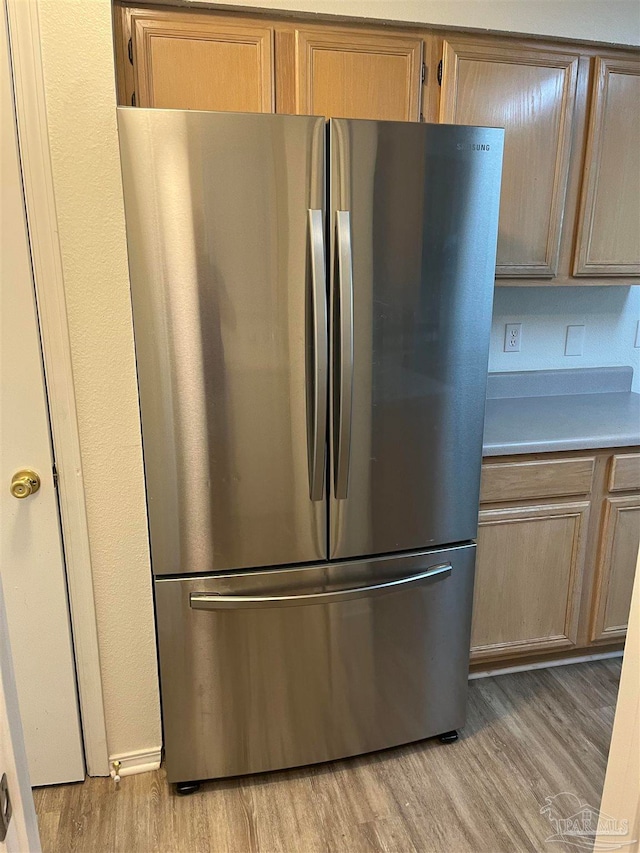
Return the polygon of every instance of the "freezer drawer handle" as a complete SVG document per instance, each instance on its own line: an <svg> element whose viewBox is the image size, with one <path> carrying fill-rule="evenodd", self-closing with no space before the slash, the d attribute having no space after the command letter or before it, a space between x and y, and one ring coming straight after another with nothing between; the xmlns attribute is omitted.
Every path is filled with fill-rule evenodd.
<svg viewBox="0 0 640 853"><path fill-rule="evenodd" d="M327 417L328 381L328 334L323 211L318 209L308 209L308 220L310 251L312 318L313 398L308 426L309 476L310 500L315 501L324 501L324 487Z"/></svg>
<svg viewBox="0 0 640 853"><path fill-rule="evenodd" d="M451 574L453 566L449 563L435 566L417 574L382 583L361 587L327 592L295 595L275 596L223 595L207 593L190 593L189 601L191 609L204 610L239 609L296 606L337 603L351 599L374 596L410 588L438 578L441 579Z"/></svg>
<svg viewBox="0 0 640 853"><path fill-rule="evenodd" d="M334 491L336 500L346 499L348 495L350 457L354 360L353 278L350 211L337 210L336 215L336 254L338 287L335 295L339 309L339 355L338 402L334 429L335 455Z"/></svg>

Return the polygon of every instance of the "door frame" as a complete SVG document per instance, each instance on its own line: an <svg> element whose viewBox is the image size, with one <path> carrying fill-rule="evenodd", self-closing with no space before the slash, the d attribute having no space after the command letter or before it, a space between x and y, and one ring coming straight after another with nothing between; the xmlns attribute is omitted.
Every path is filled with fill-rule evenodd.
<svg viewBox="0 0 640 853"><path fill-rule="evenodd" d="M25 747L11 652L2 582L0 577L0 745L0 773L6 773L9 784L8 790L12 805L12 825L3 846L11 850L27 850L31 853L41 853L41 849L36 812L29 777L29 770ZM19 847L14 847L16 840ZM4 26L4 18L0 23Z"/></svg>
<svg viewBox="0 0 640 853"><path fill-rule="evenodd" d="M8 22L10 54L20 157L32 265L54 455L58 472L58 492L63 552L65 561L86 767L90 776L110 775L89 538L65 295L61 252L58 238L54 188L49 143L37 0L4 0Z"/></svg>

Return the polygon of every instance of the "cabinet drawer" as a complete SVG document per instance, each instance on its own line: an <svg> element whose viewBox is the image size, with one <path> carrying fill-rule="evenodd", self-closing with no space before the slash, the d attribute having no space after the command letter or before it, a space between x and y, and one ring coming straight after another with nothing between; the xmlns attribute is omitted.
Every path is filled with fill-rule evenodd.
<svg viewBox="0 0 640 853"><path fill-rule="evenodd" d="M632 453L630 454L618 454L613 456L610 472L609 481L609 491L635 490L640 489L640 453Z"/></svg>
<svg viewBox="0 0 640 853"><path fill-rule="evenodd" d="M548 497L586 494L590 493L595 463L595 457L584 458L488 463L483 464L480 500L485 503Z"/></svg>

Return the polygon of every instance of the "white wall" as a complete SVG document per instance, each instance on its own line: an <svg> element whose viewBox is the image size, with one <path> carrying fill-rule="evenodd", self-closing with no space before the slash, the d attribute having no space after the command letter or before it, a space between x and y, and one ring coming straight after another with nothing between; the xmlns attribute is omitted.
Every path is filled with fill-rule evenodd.
<svg viewBox="0 0 640 853"><path fill-rule="evenodd" d="M122 194L116 127L111 14L109 0L43 0L39 4L48 123L80 435L101 662L108 748L111 757L139 751L152 753L160 748L161 736L150 567Z"/></svg>
<svg viewBox="0 0 640 853"><path fill-rule="evenodd" d="M490 371L503 371L629 365L634 368L634 391L640 391L640 348L634 347L637 325L640 318L640 286L625 287L610 286L606 287L523 287L515 288L497 287L495 293L489 367ZM585 325L584 355L580 356L564 356L566 325ZM505 323L522 323L521 351L516 353L503 351Z"/></svg>
<svg viewBox="0 0 640 853"><path fill-rule="evenodd" d="M110 0L37 0L41 14L41 35L52 160L67 299L93 566L109 752L113 756L135 751L153 751L160 743L160 722L149 560L120 175L115 118L115 95ZM637 0L372 0L264 0L264 6L292 9L505 30L640 43ZM547 305L566 297L546 290ZM259 5L259 0L243 0L244 6ZM581 299L578 290L571 290L571 298ZM530 299L522 289L520 299Z"/></svg>
<svg viewBox="0 0 640 853"><path fill-rule="evenodd" d="M636 45L640 45L640 3L636 0L240 0L213 0L219 6L267 7L276 10L292 10L311 13L374 18L436 25L485 29ZM186 0L185 5L197 6L203 4L198 0Z"/></svg>

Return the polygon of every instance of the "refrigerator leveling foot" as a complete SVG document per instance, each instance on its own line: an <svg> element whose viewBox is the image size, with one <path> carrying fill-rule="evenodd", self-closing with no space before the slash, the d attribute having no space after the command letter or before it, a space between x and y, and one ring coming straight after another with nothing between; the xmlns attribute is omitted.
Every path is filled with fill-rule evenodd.
<svg viewBox="0 0 640 853"><path fill-rule="evenodd" d="M444 744L452 743L458 740L458 734L456 730L451 730L453 731L446 732L439 735L438 736L439 741Z"/></svg>
<svg viewBox="0 0 640 853"><path fill-rule="evenodd" d="M176 783L176 793L181 796L185 796L197 792L200 788L200 783L198 782L188 781L190 782L180 782Z"/></svg>

